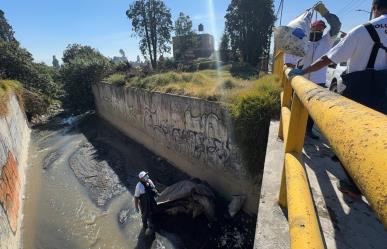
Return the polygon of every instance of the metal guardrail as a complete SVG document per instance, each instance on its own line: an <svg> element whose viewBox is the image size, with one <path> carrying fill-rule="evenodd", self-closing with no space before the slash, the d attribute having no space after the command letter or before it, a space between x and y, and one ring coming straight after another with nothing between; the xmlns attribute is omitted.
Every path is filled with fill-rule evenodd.
<svg viewBox="0 0 387 249"><path fill-rule="evenodd" d="M279 199L279 204L283 207L288 209L288 217L290 234L291 248L304 249L317 248L325 248L308 181L307 175L301 158L305 135L308 115L311 116L329 142L331 146L347 171L367 199L376 214L387 229L387 116L330 91L319 86L301 76L297 76L289 80L287 76L291 69L283 70L283 53L277 53L273 72L281 78L284 90L281 95L281 121L279 137L284 139L285 151L285 160Z"/></svg>

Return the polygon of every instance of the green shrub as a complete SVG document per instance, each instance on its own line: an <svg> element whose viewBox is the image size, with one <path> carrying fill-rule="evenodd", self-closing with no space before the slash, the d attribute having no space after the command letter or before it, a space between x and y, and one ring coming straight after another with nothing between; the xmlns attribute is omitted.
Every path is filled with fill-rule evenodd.
<svg viewBox="0 0 387 249"><path fill-rule="evenodd" d="M161 61L158 62L158 70L162 72L170 71L179 69L178 68L178 62L171 58L166 58Z"/></svg>
<svg viewBox="0 0 387 249"><path fill-rule="evenodd" d="M205 61L198 63L198 70L209 70L207 69L217 70L218 65L221 65L221 63L216 61Z"/></svg>
<svg viewBox="0 0 387 249"><path fill-rule="evenodd" d="M17 42L6 42L0 40L0 77L7 79L12 79L17 80L23 84L23 87L31 91L38 92L45 95L49 98L54 99L59 98L62 94L62 90L61 85L57 84L58 76L54 69L42 63L34 63L32 55L25 49L21 48Z"/></svg>
<svg viewBox="0 0 387 249"><path fill-rule="evenodd" d="M76 44L68 46L64 53L63 59L64 63L60 71L61 78L66 94L64 101L64 107L76 113L87 111L95 108L94 103L94 98L92 92L92 85L101 82L111 71L111 64L109 60L96 50L88 46L83 46Z"/></svg>
<svg viewBox="0 0 387 249"><path fill-rule="evenodd" d="M121 86L125 85L126 81L126 77L125 74L121 73L115 73L111 75L103 80L105 82L109 84Z"/></svg>
<svg viewBox="0 0 387 249"><path fill-rule="evenodd" d="M28 119L31 120L33 116L41 115L45 114L50 106L50 100L44 95L37 92L30 91L24 88L23 95L25 110Z"/></svg>
<svg viewBox="0 0 387 249"><path fill-rule="evenodd" d="M235 136L236 141L241 151L244 164L249 172L258 179L262 172L265 159L266 147L266 142L268 138L268 133L271 119L279 116L280 108L280 95L281 89L279 79L274 76L265 76L254 83L254 86L249 90L236 95L230 99L230 103L226 105L233 121Z"/></svg>
<svg viewBox="0 0 387 249"><path fill-rule="evenodd" d="M258 77L260 72L249 64L245 63L233 63L230 69L230 72L232 76L244 79L249 79L253 77Z"/></svg>
<svg viewBox="0 0 387 249"><path fill-rule="evenodd" d="M184 64L186 65L180 64L178 68L180 70L184 72L194 72L198 71L198 64Z"/></svg>
<svg viewBox="0 0 387 249"><path fill-rule="evenodd" d="M224 81L221 86L222 89L233 89L235 87L235 83L230 79L228 79Z"/></svg>

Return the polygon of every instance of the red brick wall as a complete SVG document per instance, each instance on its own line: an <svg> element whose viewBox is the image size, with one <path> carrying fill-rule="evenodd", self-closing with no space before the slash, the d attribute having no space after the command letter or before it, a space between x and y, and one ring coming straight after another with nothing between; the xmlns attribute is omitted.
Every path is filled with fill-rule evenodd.
<svg viewBox="0 0 387 249"><path fill-rule="evenodd" d="M20 188L21 184L20 179L17 163L13 155L10 151L8 154L7 161L5 165L3 165L1 174L0 179L0 204L3 208L7 215L8 221L13 232L15 233L17 229L18 220L20 203Z"/></svg>

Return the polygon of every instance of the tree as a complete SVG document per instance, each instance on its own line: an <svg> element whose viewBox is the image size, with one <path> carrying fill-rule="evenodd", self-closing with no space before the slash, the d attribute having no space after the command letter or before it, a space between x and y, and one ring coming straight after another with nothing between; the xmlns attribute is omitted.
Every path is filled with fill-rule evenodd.
<svg viewBox="0 0 387 249"><path fill-rule="evenodd" d="M122 49L120 49L119 52L123 58L126 58L125 51Z"/></svg>
<svg viewBox="0 0 387 249"><path fill-rule="evenodd" d="M162 0L136 0L129 8L126 13L132 24L132 29L140 39L139 46L140 44L140 49L144 57L149 57L153 69L157 69L157 58L162 54L166 52L170 52L171 32L173 29L170 9L166 7L166 6Z"/></svg>
<svg viewBox="0 0 387 249"><path fill-rule="evenodd" d="M64 63L61 68L60 75L61 80L66 91L66 95L64 103L64 106L75 112L83 112L94 108L94 99L92 93L92 85L97 83L107 76L111 69L110 61L98 51L88 46L84 46L77 44L73 44L68 46L64 52L63 61Z"/></svg>
<svg viewBox="0 0 387 249"><path fill-rule="evenodd" d="M231 59L231 58L230 39L228 34L226 33L228 32L224 32L223 36L222 36L220 45L219 50L220 57L221 61L225 62L229 62Z"/></svg>
<svg viewBox="0 0 387 249"><path fill-rule="evenodd" d="M59 91L59 88L54 81L54 74L51 69L51 68L44 64L38 63L34 63L32 55L24 48L20 48L18 43L14 42L8 42L0 41L0 74L2 78L18 80L22 83L25 88L31 91L40 93L51 99L56 98Z"/></svg>
<svg viewBox="0 0 387 249"><path fill-rule="evenodd" d="M229 36L232 51L234 51L242 61L250 64L253 66L257 66L259 62L259 58L269 50L269 46L272 29L275 20L273 2L272 0L232 0L227 10L226 17L226 30Z"/></svg>
<svg viewBox="0 0 387 249"><path fill-rule="evenodd" d="M0 41L12 42L16 42L17 44L17 41L14 36L14 32L11 25L6 20L4 12L1 9L0 11Z"/></svg>
<svg viewBox="0 0 387 249"><path fill-rule="evenodd" d="M52 63L53 67L55 70L59 70L60 68L59 62L56 57L57 56L53 55L53 59Z"/></svg>
<svg viewBox="0 0 387 249"><path fill-rule="evenodd" d="M179 50L178 53L174 53L177 55L177 59L186 59L186 53L191 49L196 46L197 42L196 39L196 35L194 31L192 29L192 22L189 16L184 14L185 13L180 12L180 14L178 18L175 23L175 33L177 46Z"/></svg>

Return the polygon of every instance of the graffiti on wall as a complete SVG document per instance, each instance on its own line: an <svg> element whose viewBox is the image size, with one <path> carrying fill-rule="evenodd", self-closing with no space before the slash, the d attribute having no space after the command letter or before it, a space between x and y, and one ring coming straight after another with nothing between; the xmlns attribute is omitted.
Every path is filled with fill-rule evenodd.
<svg viewBox="0 0 387 249"><path fill-rule="evenodd" d="M158 143L163 144L167 148L194 160L199 161L202 165L206 165L221 170L227 169L232 171L236 174L242 176L247 174L242 164L241 156L238 148L231 138L226 122L221 117L211 110L212 106L207 108L207 112L197 106L204 102L194 102L189 98L173 97L163 96L162 99L159 95L139 90L128 90L125 95L109 86L100 85L98 93L100 99L104 102L100 107L103 112L113 112L120 118L130 122L130 126L135 126L146 131Z"/></svg>
<svg viewBox="0 0 387 249"><path fill-rule="evenodd" d="M182 114L171 112L168 119L163 120L158 111L152 111L148 108L144 109L144 125L147 130L154 133L159 141L165 144L169 149L172 149L179 153L182 153L213 167L233 169L241 174L241 160L236 146L232 143L225 126L217 115L213 113L197 115L197 116L192 115L192 111L188 109Z"/></svg>
<svg viewBox="0 0 387 249"><path fill-rule="evenodd" d="M17 229L19 210L20 205L19 201L20 189L20 180L17 163L12 153L8 152L7 160L5 165L2 165L1 169L0 180L0 205L6 213L11 230L15 233Z"/></svg>

